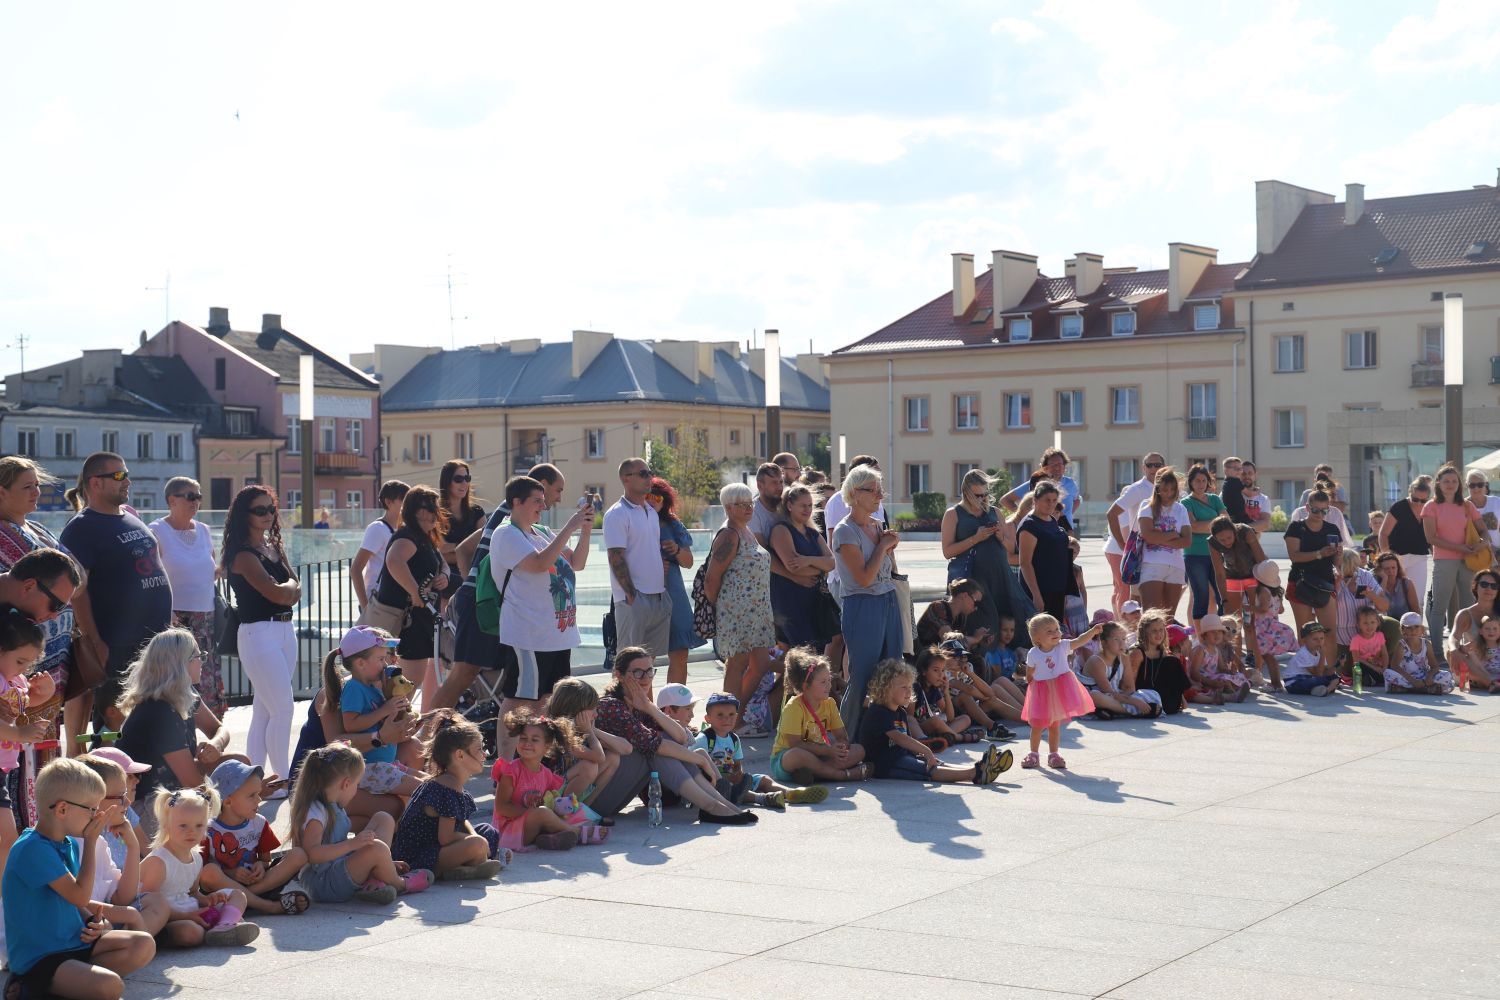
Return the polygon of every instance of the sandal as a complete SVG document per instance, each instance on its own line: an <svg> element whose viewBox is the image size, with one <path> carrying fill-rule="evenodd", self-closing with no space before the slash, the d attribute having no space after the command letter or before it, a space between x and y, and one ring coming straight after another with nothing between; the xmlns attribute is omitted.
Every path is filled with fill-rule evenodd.
<svg viewBox="0 0 1500 1000"><path fill-rule="evenodd" d="M1021 767L1024 769L1037 769L1039 766L1039 755L1035 752L1029 752L1022 760Z"/></svg>
<svg viewBox="0 0 1500 1000"><path fill-rule="evenodd" d="M1063 757L1057 753L1053 752L1049 753L1047 763L1050 768L1062 770L1067 768L1067 764Z"/></svg>
<svg viewBox="0 0 1500 1000"><path fill-rule="evenodd" d="M579 836L579 843L587 845L603 844L609 838L610 829L596 824L579 825L576 829Z"/></svg>
<svg viewBox="0 0 1500 1000"><path fill-rule="evenodd" d="M1095 719L1099 721L1111 721L1118 717L1112 710L1105 708L1097 708L1093 714Z"/></svg>
<svg viewBox="0 0 1500 1000"><path fill-rule="evenodd" d="M290 915L296 915L306 912L310 905L310 897L300 882L294 878L283 887L279 896L279 900L283 913Z"/></svg>

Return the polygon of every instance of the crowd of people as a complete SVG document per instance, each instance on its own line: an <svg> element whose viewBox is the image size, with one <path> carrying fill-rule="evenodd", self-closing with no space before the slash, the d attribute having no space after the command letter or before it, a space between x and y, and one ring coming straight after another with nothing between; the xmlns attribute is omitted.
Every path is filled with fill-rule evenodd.
<svg viewBox="0 0 1500 1000"><path fill-rule="evenodd" d="M253 484L234 497L218 544L197 516L204 494L191 478L165 484L166 516L146 525L130 506L130 471L118 454L91 454L70 493L78 512L56 538L31 517L49 474L25 457L0 458L0 869L10 977L4 996L118 997L122 976L150 961L157 947L238 946L256 939L260 915L298 915L319 902L387 903L444 879L492 879L521 852L607 845L616 815L643 799L650 814L681 801L705 824L753 826L761 813L824 800L830 784L890 778L989 785L1014 764L1011 723L1030 728L1024 767L1063 769L1061 730L1071 720L1149 719L1277 691L1323 698L1353 685L1407 695L1500 689L1500 508L1483 473L1447 466L1417 480L1356 545L1344 489L1323 465L1284 528L1289 574L1265 552L1273 512L1249 462L1226 458L1222 483L1202 464L1179 473L1154 451L1108 510L1105 552L1113 579L1105 605L1092 610L1079 561L1080 494L1061 449L1047 449L1029 479L1004 492L981 470L970 471L940 524L947 593L915 613L875 456L856 456L838 484L784 452L719 493L724 518L699 565L675 489L640 457L620 463L618 500L585 493L570 507L563 473L546 463L504 483L503 501L486 513L465 461L444 464L436 487L388 481L349 573L361 617L329 652L292 751L297 644L292 622L303 588L283 538L275 492ZM572 675L579 646L577 574L586 567L600 528L612 600L605 624L610 676L602 691ZM254 692L244 748L230 746L221 652L236 655ZM724 679L701 705L687 683L689 653L712 642ZM459 713L480 681L499 700L488 720ZM747 771L745 741L772 739L763 771ZM494 803L481 815L469 786L487 771ZM289 798L279 833L260 807ZM979 758L943 755L958 745L983 745Z"/></svg>

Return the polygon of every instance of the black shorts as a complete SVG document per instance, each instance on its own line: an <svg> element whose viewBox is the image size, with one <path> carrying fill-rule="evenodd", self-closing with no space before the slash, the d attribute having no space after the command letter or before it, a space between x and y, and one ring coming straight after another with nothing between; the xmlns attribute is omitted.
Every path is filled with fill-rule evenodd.
<svg viewBox="0 0 1500 1000"><path fill-rule="evenodd" d="M19 979L23 983L28 994L35 997L44 997L52 995L52 981L58 969L68 961L78 961L92 966L96 942L80 948L62 952L53 953L42 957L25 973L11 973L11 980Z"/></svg>
<svg viewBox="0 0 1500 1000"><path fill-rule="evenodd" d="M474 609L474 587L463 588L451 601L448 610L448 616L455 626L455 662L467 663L481 671L498 669L500 662L500 644L497 636L485 632L479 627Z"/></svg>
<svg viewBox="0 0 1500 1000"><path fill-rule="evenodd" d="M435 617L426 607L412 609L406 625L402 630L398 638L397 656L402 659L413 660L424 660L432 658L434 650Z"/></svg>
<svg viewBox="0 0 1500 1000"><path fill-rule="evenodd" d="M508 698L537 701L549 696L558 681L571 675L571 650L551 651L538 651L520 650L502 643L499 646L499 665L502 671L501 692Z"/></svg>

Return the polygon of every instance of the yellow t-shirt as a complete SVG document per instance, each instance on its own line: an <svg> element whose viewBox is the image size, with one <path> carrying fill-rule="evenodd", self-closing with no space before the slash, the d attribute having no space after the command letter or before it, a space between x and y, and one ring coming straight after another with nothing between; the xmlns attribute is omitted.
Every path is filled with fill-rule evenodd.
<svg viewBox="0 0 1500 1000"><path fill-rule="evenodd" d="M776 738L772 752L773 756L789 747L793 739L800 739L811 742L825 742L818 723L806 707L806 700L798 695L785 705L782 711ZM817 709L817 717L829 733L830 742L834 732L844 728L836 702L831 697L825 699Z"/></svg>

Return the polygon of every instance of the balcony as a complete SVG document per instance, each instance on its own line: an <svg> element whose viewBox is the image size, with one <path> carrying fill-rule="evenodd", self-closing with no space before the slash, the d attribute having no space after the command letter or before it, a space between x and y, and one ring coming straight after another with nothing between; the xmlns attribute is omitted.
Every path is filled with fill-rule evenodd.
<svg viewBox="0 0 1500 1000"><path fill-rule="evenodd" d="M1411 388L1439 387L1443 385L1444 377L1444 366L1442 361L1436 362L1419 362L1411 364Z"/></svg>
<svg viewBox="0 0 1500 1000"><path fill-rule="evenodd" d="M316 472L325 473L341 473L354 471L358 469L362 456L352 452L316 452L314 458L314 467Z"/></svg>
<svg viewBox="0 0 1500 1000"><path fill-rule="evenodd" d="M1217 417L1200 417L1198 418L1186 418L1187 440L1210 440L1218 438Z"/></svg>

